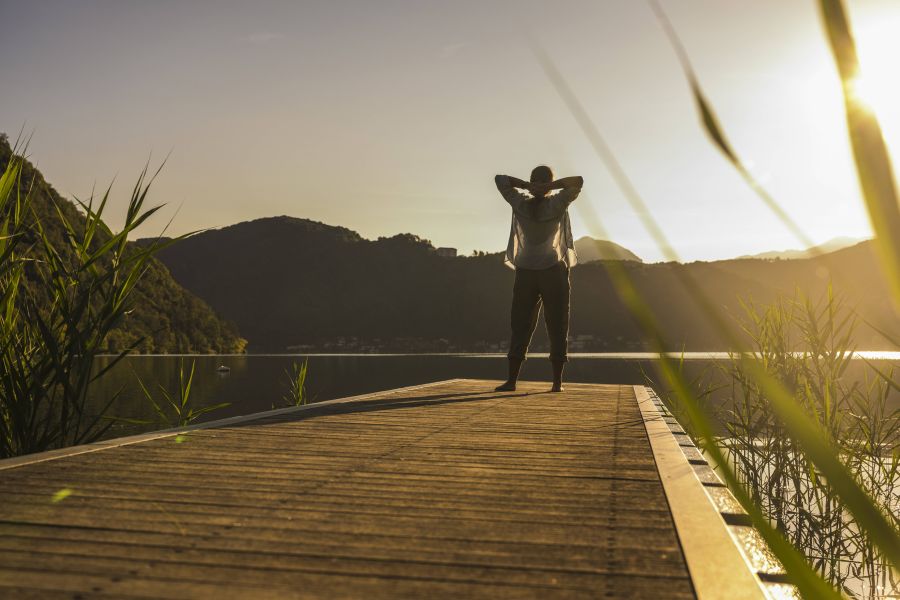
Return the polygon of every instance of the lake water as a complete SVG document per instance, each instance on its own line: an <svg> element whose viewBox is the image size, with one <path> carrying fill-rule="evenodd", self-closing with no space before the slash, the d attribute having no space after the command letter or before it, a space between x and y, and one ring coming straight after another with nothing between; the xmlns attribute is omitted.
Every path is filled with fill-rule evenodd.
<svg viewBox="0 0 900 600"><path fill-rule="evenodd" d="M192 404L198 407L225 402L230 405L205 416L201 421L260 412L280 405L289 388L288 372L293 363L305 360L307 355L134 355L124 359L93 388L91 401L97 407L121 389L122 393L113 410L115 416L152 421L146 424L117 424L107 438L161 428L154 421L153 411L141 392L138 379L161 401L160 386L177 396L179 367L183 364L187 372L195 363L195 372L191 395ZM309 355L307 390L312 401L320 401L454 378L500 380L506 377L506 357L501 354L391 354L333 355ZM565 376L566 381L588 383L644 384L648 375L655 377L658 356L651 353L570 354ZM686 374L690 379L715 365L728 361L728 353L684 353ZM550 382L550 364L545 355L531 355L523 367L520 379ZM890 353L864 353L884 369L900 365L900 352ZM216 371L221 364L231 369L226 374ZM100 357L98 366L109 362L111 357ZM860 374L866 364L858 362Z"/></svg>

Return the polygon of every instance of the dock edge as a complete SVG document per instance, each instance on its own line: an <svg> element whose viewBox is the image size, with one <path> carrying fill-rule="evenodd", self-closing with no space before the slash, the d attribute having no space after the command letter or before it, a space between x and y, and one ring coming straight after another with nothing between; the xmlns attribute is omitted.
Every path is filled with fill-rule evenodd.
<svg viewBox="0 0 900 600"><path fill-rule="evenodd" d="M282 408L214 420L184 427L172 428L63 448L18 456L0 460L0 471L36 463L57 459L169 437L187 434L194 431L230 425L268 418L274 416L322 409L332 405L383 397L416 389L425 388L461 380L456 378L397 388L394 388L365 394Z"/></svg>
<svg viewBox="0 0 900 600"><path fill-rule="evenodd" d="M800 598L796 588L787 581L784 570L750 522L749 517L681 426L650 386L635 385L634 390L683 552L697 597L701 600L767 598Z"/></svg>

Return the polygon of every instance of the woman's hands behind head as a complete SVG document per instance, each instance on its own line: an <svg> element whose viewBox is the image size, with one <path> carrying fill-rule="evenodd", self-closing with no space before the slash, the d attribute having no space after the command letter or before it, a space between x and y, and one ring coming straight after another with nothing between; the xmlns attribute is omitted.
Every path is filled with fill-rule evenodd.
<svg viewBox="0 0 900 600"><path fill-rule="evenodd" d="M539 199L545 197L550 190L554 188L554 182L539 183L535 183L529 182L526 189L531 192L534 197Z"/></svg>

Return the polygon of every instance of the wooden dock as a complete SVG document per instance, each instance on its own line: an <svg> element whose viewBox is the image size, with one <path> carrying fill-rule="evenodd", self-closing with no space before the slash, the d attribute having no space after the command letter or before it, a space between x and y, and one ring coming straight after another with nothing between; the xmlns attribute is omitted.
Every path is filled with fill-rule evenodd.
<svg viewBox="0 0 900 600"><path fill-rule="evenodd" d="M521 383L518 392L493 393L497 381L456 380L227 420L183 432L158 433L0 462L0 598L717 598L709 582L725 579L718 597L765 597L753 569L731 563L714 544L706 557L692 549L703 546L712 534L684 531L684 513L715 534L726 524L670 509L671 480L693 485L704 494L700 480L693 474L661 473L658 464L667 437L675 439L658 413L665 432L647 427L649 404L639 405L634 386L569 384L564 393L546 393L547 383ZM691 463L683 456L671 463L676 470ZM706 560L713 563L712 573L700 573Z"/></svg>

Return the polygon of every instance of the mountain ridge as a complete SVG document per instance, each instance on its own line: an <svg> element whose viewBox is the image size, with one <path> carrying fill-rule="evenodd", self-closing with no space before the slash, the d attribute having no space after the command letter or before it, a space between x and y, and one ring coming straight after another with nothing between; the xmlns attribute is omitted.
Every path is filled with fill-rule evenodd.
<svg viewBox="0 0 900 600"><path fill-rule="evenodd" d="M579 263L586 263L598 260L622 260L633 261L643 263L644 261L630 250L612 241L599 239L588 236L584 236L575 241L575 248Z"/></svg>
<svg viewBox="0 0 900 600"><path fill-rule="evenodd" d="M346 228L294 217L282 216L258 219L204 232L159 253L177 280L239 326L254 351L467 351L502 350L508 336L508 315L513 272L502 264L502 252L452 257L439 256L429 241L409 233L369 240ZM741 300L768 303L780 295L791 295L797 287L816 298L825 294L829 281L860 308L860 314L886 331L900 333L900 329L878 290L886 293L868 242L815 258L777 261L752 258L690 263L646 263L630 260L620 262L663 325L671 349L728 350L727 345L681 285L682 274L690 275L728 314L741 314ZM617 297L603 260L582 262L572 270L572 350L607 351L644 349L643 335ZM885 343L869 332L861 332L856 338L871 348ZM546 341L540 326L535 336L536 348Z"/></svg>
<svg viewBox="0 0 900 600"><path fill-rule="evenodd" d="M778 251L770 251L749 255L744 255L736 257L736 259L756 258L759 259L771 259L792 260L812 257L817 255L831 253L849 247L868 240L846 236L839 236L831 239L821 244L816 245L806 249L790 249Z"/></svg>
<svg viewBox="0 0 900 600"><path fill-rule="evenodd" d="M208 304L176 282L165 265L154 258L133 292L134 310L130 312L122 323L112 331L106 341L108 351L114 352L127 347L139 339L144 338L138 349L142 352L179 353L242 352L246 341L240 337L234 325L219 318ZM74 203L61 196L30 161L25 160L21 176L21 185L25 188L29 186L31 206L40 220L45 232L64 257L68 251L64 227L56 211L57 207L76 227L84 222L84 216ZM0 172L4 171L12 156L12 149L6 136L0 133Z"/></svg>

